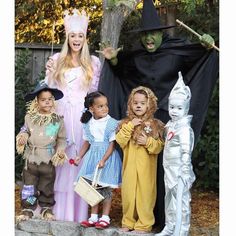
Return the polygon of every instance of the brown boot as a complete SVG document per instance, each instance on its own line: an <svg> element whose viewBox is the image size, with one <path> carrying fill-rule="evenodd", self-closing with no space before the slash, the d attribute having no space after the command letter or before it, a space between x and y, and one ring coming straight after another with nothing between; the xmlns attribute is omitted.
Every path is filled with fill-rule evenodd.
<svg viewBox="0 0 236 236"><path fill-rule="evenodd" d="M20 223L21 221L25 221L31 219L34 215L33 210L31 209L24 209L20 212L22 213L18 216L16 216L16 223Z"/></svg>
<svg viewBox="0 0 236 236"><path fill-rule="evenodd" d="M41 215L42 219L49 221L54 220L55 220L55 217L53 213L51 208L49 207L43 207L41 210Z"/></svg>

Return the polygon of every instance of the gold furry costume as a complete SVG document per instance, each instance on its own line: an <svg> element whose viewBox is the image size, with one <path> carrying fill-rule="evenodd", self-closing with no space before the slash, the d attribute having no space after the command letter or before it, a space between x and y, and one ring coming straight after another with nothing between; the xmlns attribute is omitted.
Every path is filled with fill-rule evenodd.
<svg viewBox="0 0 236 236"><path fill-rule="evenodd" d="M140 86L135 89L133 89L129 97L128 104L128 115L120 124L119 130L116 135L116 140L123 151L122 183L122 204L123 210L122 227L126 227L132 230L132 229L144 231L151 231L153 225L155 221L153 211L156 199L156 181L157 159L157 154L162 151L164 144L162 137L164 128L164 124L159 120L153 118L154 114L157 108L157 99L151 90L145 87ZM137 93L145 94L148 100L148 107L147 111L142 118L142 124L134 127L131 121L136 117L136 116L132 110L131 106L134 94ZM148 137L147 142L145 146L139 145L136 143L137 137L144 131Z"/></svg>
<svg viewBox="0 0 236 236"><path fill-rule="evenodd" d="M55 166L63 164L66 157L64 152L66 145L66 135L63 118L53 112L49 114L40 114L38 111L37 97L34 100L27 104L28 108L24 125L16 138L16 149L19 154L23 154L23 158L25 159L25 166L23 170L23 187L21 195L23 212L26 211L31 212L36 209L37 203L44 209L50 208L55 204L54 195ZM26 142L26 145L19 145L19 138L24 138Z"/></svg>

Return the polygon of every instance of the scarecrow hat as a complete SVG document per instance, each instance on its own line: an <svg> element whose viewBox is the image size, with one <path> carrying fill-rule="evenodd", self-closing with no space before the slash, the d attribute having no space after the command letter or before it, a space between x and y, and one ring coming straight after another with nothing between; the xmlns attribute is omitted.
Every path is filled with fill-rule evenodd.
<svg viewBox="0 0 236 236"><path fill-rule="evenodd" d="M48 87L48 85L44 82L46 81L40 81L36 87L33 92L27 94L25 97L26 102L27 102L34 99L41 91L50 91L54 97L56 101L57 100L60 99L64 96L62 91L59 90L55 88L52 88Z"/></svg>
<svg viewBox="0 0 236 236"><path fill-rule="evenodd" d="M143 4L142 17L140 23L140 28L129 31L130 32L139 32L155 30L159 30L171 28L176 26L174 25L161 25L161 21L156 9L153 3L153 0L143 0Z"/></svg>

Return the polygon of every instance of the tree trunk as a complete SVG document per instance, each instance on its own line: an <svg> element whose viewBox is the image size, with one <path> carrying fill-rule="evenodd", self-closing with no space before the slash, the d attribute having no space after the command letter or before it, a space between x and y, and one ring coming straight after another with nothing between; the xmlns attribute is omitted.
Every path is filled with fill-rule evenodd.
<svg viewBox="0 0 236 236"><path fill-rule="evenodd" d="M172 4L174 5L168 5L167 8L167 15L166 22L167 20L166 24L169 25L176 25L176 4ZM175 28L171 28L167 30L169 35L172 36L174 36L175 30Z"/></svg>
<svg viewBox="0 0 236 236"><path fill-rule="evenodd" d="M101 42L105 42L110 44L113 48L117 48L118 46L119 38L122 26L124 21L135 8L135 5L133 9L132 9L125 5L113 6L115 7L109 8L108 5L108 0L103 0L103 16L101 30ZM102 62L103 64L104 59L100 54L101 63ZM138 3L140 0L135 1Z"/></svg>

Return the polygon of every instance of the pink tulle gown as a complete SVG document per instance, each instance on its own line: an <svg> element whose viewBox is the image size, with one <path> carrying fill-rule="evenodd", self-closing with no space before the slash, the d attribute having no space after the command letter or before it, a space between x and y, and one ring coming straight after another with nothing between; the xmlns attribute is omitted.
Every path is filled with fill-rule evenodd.
<svg viewBox="0 0 236 236"><path fill-rule="evenodd" d="M76 157L76 152L78 153L83 142L82 137L82 126L80 119L84 106L84 99L88 92L91 92L97 90L101 67L98 57L92 56L93 74L93 79L90 88L86 89L82 89L81 78L83 77L83 73L81 67L73 68L65 72L65 80L67 84L65 88L59 88L64 92L64 97L57 101L57 113L64 116L64 119L67 137L67 145L66 153L69 159ZM80 198L78 194L74 192L74 181L75 181L82 163L77 167L67 161L64 165L56 168L56 178L54 186L56 203L53 210L56 218L56 220L80 222L87 219L88 213L88 205L84 200ZM53 56L54 61L58 59L59 52ZM49 84L49 86L55 87L55 84Z"/></svg>

